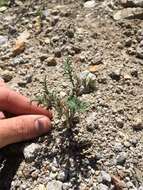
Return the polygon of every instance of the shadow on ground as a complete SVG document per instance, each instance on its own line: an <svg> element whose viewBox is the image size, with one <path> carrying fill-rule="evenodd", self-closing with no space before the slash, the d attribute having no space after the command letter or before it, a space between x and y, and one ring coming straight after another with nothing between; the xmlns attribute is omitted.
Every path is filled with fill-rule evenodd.
<svg viewBox="0 0 143 190"><path fill-rule="evenodd" d="M0 181L0 190L10 190L11 186L11 184L15 175L22 160L22 155L21 148L18 149L17 146L19 145L11 145L7 147L0 150Z"/></svg>

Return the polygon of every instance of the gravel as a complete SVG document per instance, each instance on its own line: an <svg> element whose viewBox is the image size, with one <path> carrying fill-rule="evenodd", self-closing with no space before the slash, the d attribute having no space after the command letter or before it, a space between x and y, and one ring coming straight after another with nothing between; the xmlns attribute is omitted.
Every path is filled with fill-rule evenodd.
<svg viewBox="0 0 143 190"><path fill-rule="evenodd" d="M63 99L70 92L71 86L68 78L64 75L63 68L63 63L69 55L73 63L76 73L81 77L82 83L80 91L80 99L88 104L86 111L77 116L76 125L71 129L65 128L64 122L64 118L58 119L54 113L52 130L47 134L34 140L25 146L23 151L24 155L17 155L21 149L21 144L10 148L11 152L7 146L5 152L0 151L0 189L11 190L17 189L36 190L46 190L49 185L55 188L74 190L112 189L135 190L141 188L143 179L143 159L142 155L143 147L143 131L142 127L143 109L142 103L143 85L142 80L143 76L142 43L143 38L142 23L142 8L137 6L136 1L132 1L132 5L127 1L117 1L106 0L98 1L88 0L67 1L60 5L59 3L45 0L39 1L31 0L33 1L15 1L17 5L8 6L0 15L0 58L0 74L9 86L27 96L32 100L43 91L42 83L47 75L48 89L53 90ZM25 42L25 50L14 57L12 54L15 42L20 34L28 30L29 37Z"/></svg>

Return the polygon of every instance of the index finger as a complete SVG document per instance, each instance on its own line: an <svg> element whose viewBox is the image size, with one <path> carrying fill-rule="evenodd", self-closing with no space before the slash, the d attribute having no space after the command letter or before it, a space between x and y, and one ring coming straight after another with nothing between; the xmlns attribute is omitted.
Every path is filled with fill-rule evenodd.
<svg viewBox="0 0 143 190"><path fill-rule="evenodd" d="M9 112L17 115L26 114L39 114L47 116L50 118L52 118L52 113L49 111L41 107L34 104L32 104L30 100L24 96L16 92L4 87L0 87L0 110Z"/></svg>

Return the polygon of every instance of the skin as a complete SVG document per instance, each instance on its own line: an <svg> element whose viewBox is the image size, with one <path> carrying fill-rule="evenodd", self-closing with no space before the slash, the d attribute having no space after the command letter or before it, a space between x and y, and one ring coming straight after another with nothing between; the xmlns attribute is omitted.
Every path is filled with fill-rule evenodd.
<svg viewBox="0 0 143 190"><path fill-rule="evenodd" d="M35 104L31 103L29 99L14 91L10 90L2 80L0 80L0 148L1 148L7 145L18 142L27 140L41 135L48 132L51 126L50 118L51 119L52 119L52 115L50 111L48 111L43 108L39 107ZM6 118L5 112L6 113L13 114L14 116L15 117Z"/></svg>

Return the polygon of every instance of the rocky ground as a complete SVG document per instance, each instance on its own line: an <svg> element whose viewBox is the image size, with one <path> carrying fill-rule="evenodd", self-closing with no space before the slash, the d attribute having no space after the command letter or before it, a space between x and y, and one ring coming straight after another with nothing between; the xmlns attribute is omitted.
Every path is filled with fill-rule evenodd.
<svg viewBox="0 0 143 190"><path fill-rule="evenodd" d="M68 54L72 57L73 63L77 72L81 74L86 70L92 74L90 79L96 81L96 88L94 92L81 94L81 98L90 104L87 111L80 116L81 120L75 127L73 137L69 136L66 129L62 125L60 120L55 119L52 130L48 135L39 138L32 142L24 143L7 147L0 152L1 169L0 170L0 189L5 190L75 190L143 190L143 77L143 0L93 0L89 1L81 0L73 1L75 0L61 1L31 0L23 1L15 0L15 4L12 0L10 5L0 7L0 75L8 84L12 88L26 95L32 99L41 92L44 76L47 75L49 88L53 88L57 90L61 96L69 89L69 83L63 75L63 63Z"/></svg>

